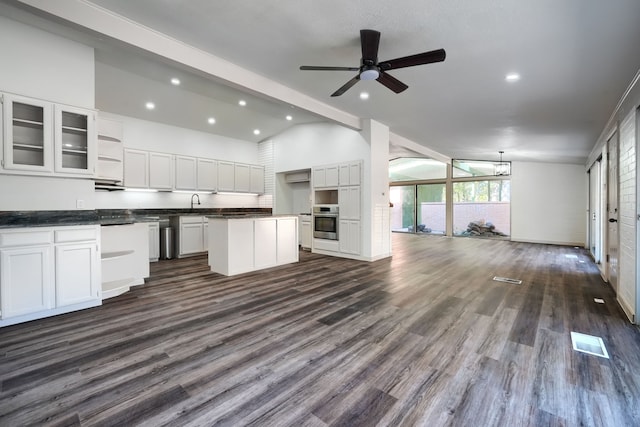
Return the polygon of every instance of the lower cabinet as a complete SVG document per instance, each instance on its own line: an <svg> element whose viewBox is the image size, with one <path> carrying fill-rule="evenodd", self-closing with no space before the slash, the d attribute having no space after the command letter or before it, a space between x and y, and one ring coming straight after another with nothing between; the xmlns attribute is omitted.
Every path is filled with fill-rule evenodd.
<svg viewBox="0 0 640 427"><path fill-rule="evenodd" d="M101 305L99 248L100 242L99 225L88 226L40 227L0 230L0 326L4 326L95 306Z"/></svg>
<svg viewBox="0 0 640 427"><path fill-rule="evenodd" d="M158 261L160 256L160 239L159 222L148 222L149 232L149 261L154 262Z"/></svg>
<svg viewBox="0 0 640 427"><path fill-rule="evenodd" d="M360 221L348 220L339 220L339 244L340 252L357 255L360 255Z"/></svg>
<svg viewBox="0 0 640 427"><path fill-rule="evenodd" d="M239 218L235 219L223 218L209 218L210 245L209 246L208 261L212 271L228 276L291 263L298 261L298 217L267 217L265 218ZM215 235L215 240L210 239Z"/></svg>
<svg viewBox="0 0 640 427"><path fill-rule="evenodd" d="M207 251L208 245L208 227L207 218L202 216L180 216L171 218L170 222L176 233L176 250L178 258L200 254Z"/></svg>

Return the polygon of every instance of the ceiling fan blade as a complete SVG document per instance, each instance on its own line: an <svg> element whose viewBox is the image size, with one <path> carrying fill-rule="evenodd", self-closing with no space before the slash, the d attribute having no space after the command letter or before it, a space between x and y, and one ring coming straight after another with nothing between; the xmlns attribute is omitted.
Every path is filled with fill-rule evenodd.
<svg viewBox="0 0 640 427"><path fill-rule="evenodd" d="M381 62L377 65L383 70L386 71L401 68L444 61L446 57L446 53L444 49L440 49L418 54Z"/></svg>
<svg viewBox="0 0 640 427"><path fill-rule="evenodd" d="M333 97L340 96L353 86L360 80L359 75L356 75L355 77L350 80L331 95Z"/></svg>
<svg viewBox="0 0 640 427"><path fill-rule="evenodd" d="M381 71L379 76L377 80L379 82L391 90L396 93L400 93L408 88L408 86L400 81L394 77L386 73Z"/></svg>
<svg viewBox="0 0 640 427"><path fill-rule="evenodd" d="M364 29L360 31L361 43L362 59L363 64L368 65L374 65L377 63L377 59L380 37L380 32L374 30Z"/></svg>
<svg viewBox="0 0 640 427"><path fill-rule="evenodd" d="M359 71L359 67L347 67L325 66L300 66L300 70L313 70L334 71Z"/></svg>

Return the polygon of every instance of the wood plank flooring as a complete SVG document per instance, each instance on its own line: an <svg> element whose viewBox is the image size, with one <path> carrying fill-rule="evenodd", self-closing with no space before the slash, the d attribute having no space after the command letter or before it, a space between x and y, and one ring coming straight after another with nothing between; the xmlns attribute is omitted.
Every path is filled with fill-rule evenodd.
<svg viewBox="0 0 640 427"><path fill-rule="evenodd" d="M205 256L154 263L149 282L96 308L0 329L0 426L46 425L55 426L181 426L185 425L224 426L542 426L640 426L640 332L627 322L612 293L583 249L488 240L393 234L394 258L368 263L301 252L301 263L229 278L209 272ZM611 360L576 352L571 349L570 330L603 337ZM495 275L523 280L521 286L491 280ZM594 303L593 297L604 298L604 305Z"/></svg>

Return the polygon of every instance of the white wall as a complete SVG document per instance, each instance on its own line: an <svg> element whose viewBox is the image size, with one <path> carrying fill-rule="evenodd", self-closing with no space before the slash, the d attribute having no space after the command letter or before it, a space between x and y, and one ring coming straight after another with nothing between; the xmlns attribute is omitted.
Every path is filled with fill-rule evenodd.
<svg viewBox="0 0 640 427"><path fill-rule="evenodd" d="M88 108L94 108L94 52L91 48L7 18L0 15L0 91L8 92L64 104ZM0 175L0 210L67 210L76 209L76 200L83 200L86 208L93 208L93 181L89 180L5 175Z"/></svg>
<svg viewBox="0 0 640 427"><path fill-rule="evenodd" d="M582 165L520 162L512 162L511 191L511 240L519 241L585 246L588 197L586 172Z"/></svg>
<svg viewBox="0 0 640 427"><path fill-rule="evenodd" d="M272 138L274 145L274 173L311 168L318 165L331 164L355 160L364 159L366 164L370 155L368 143L359 132L338 125L327 123L297 125Z"/></svg>
<svg viewBox="0 0 640 427"><path fill-rule="evenodd" d="M619 138L619 196L618 205L619 209L618 222L619 232L618 299L628 315L632 317L636 311L636 226L637 222L636 211L636 111L632 110L620 123Z"/></svg>
<svg viewBox="0 0 640 427"><path fill-rule="evenodd" d="M4 91L85 108L94 108L94 85L94 52L92 48L0 16L0 56L2 64L0 68L0 91Z"/></svg>

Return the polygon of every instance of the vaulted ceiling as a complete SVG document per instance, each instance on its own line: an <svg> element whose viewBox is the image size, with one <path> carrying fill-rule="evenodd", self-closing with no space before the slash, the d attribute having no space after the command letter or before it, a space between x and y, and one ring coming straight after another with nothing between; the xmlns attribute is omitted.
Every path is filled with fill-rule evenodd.
<svg viewBox="0 0 640 427"><path fill-rule="evenodd" d="M263 1L79 0L75 3L89 3L171 37L356 117L374 119L388 125L393 133L452 158L496 159L502 149L507 160L584 163L620 98L640 68L639 0L548 0L524 1L502 0L404 0L393 2L382 0L295 0ZM249 119L237 112L236 99L248 96L241 88L220 86L221 81L149 55L127 56L136 52L110 48L104 40L97 43L97 106L112 112L143 117L147 112L134 112L150 91L158 94L158 102L191 102L193 108L175 108L161 121L196 128L204 126L194 122L193 111L203 109L208 102L222 102L215 129L207 130L246 140L261 140L295 123L326 120L317 113L294 109L296 119L288 123L281 118L293 109L289 103L262 96L255 97L259 112L250 128L264 127L261 136L245 135ZM444 47L448 56L444 62L396 70L389 73L410 87L397 95L376 81L361 81L339 98L329 95L355 75L355 71L300 71L299 65L360 66L359 30L366 28L381 31L379 58L385 60ZM170 74L182 71L183 90L191 92L182 100L166 85ZM509 82L504 79L508 73L519 73L520 81ZM360 99L361 91L369 93L369 100ZM20 3L45 3L34 0Z"/></svg>

